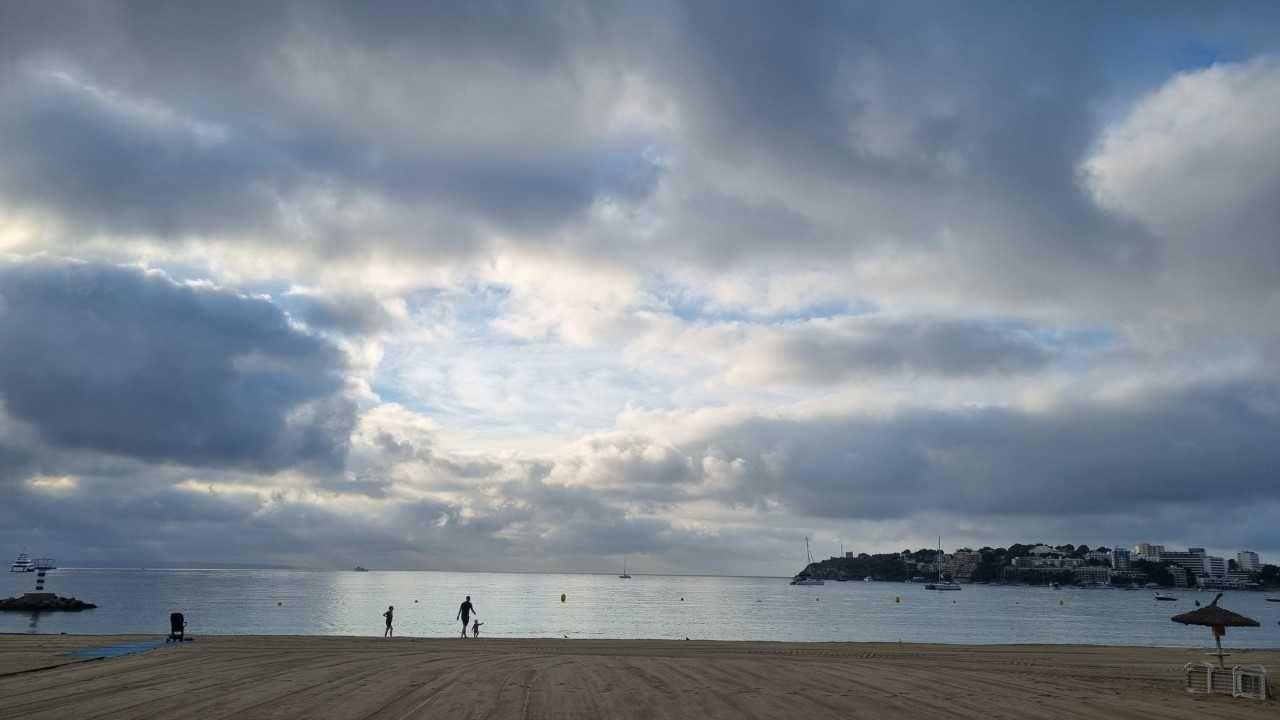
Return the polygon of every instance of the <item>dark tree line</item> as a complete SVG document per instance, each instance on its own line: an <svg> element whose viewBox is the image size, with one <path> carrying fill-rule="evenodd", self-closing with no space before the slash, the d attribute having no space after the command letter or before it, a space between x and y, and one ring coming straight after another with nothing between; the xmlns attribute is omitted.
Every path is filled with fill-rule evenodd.
<svg viewBox="0 0 1280 720"><path fill-rule="evenodd" d="M872 554L860 553L851 557L836 557L814 563L803 570L810 576L833 580L841 578L856 581L868 576L878 581L904 581L920 573L913 563L933 563L940 552L936 549L926 548L915 550L906 549L900 554ZM1029 555L1035 544L1014 544L1006 548L983 547L977 550L980 560L972 575L972 580L978 582L992 582L1006 579L1005 570L1013 558ZM1172 587L1176 583L1167 563L1155 563L1144 560L1133 560L1130 569L1144 582L1153 582L1163 587ZM1070 584L1075 582L1074 575L1070 570L1045 569L1038 571L1024 571L1018 574L1017 581L1033 584L1046 584L1052 582ZM1051 546L1060 556L1083 559L1090 550L1108 552L1109 548L1101 546L1092 549L1087 545L1067 545ZM1264 587L1280 587L1280 567L1265 564L1254 577ZM1119 576L1112 581L1118 584L1127 584L1136 578ZM1104 561L1091 560L1086 563L1091 566L1107 565ZM961 547L960 551L973 551ZM903 561L905 556L912 564Z"/></svg>

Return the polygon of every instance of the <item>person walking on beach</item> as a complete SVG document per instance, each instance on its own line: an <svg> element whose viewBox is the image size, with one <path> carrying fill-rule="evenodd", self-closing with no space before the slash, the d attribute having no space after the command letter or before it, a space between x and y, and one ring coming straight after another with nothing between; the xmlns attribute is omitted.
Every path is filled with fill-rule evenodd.
<svg viewBox="0 0 1280 720"><path fill-rule="evenodd" d="M464 640L467 636L467 630L470 617L473 612L478 615L473 606L469 594L460 606L456 619L460 618L462 623L461 636Z"/></svg>
<svg viewBox="0 0 1280 720"><path fill-rule="evenodd" d="M477 620L472 623L472 638L479 638L479 628L484 624Z"/></svg>
<svg viewBox="0 0 1280 720"><path fill-rule="evenodd" d="M383 613L386 623L384 634L384 638L389 637L393 637L393 620L394 606L389 606L388 610Z"/></svg>

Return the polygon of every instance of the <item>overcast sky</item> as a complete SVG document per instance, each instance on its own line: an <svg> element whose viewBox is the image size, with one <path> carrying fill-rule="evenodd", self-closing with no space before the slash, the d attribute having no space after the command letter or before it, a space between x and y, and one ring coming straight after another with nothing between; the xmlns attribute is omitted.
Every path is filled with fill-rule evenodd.
<svg viewBox="0 0 1280 720"><path fill-rule="evenodd" d="M819 556L854 551L1026 542L1195 545L1280 559L1280 7L1272 3L1074 3L422 2L124 3L0 3L0 552L49 554L73 563L253 562L336 568L616 570L625 554L633 570L789 575L803 565L805 534Z"/></svg>

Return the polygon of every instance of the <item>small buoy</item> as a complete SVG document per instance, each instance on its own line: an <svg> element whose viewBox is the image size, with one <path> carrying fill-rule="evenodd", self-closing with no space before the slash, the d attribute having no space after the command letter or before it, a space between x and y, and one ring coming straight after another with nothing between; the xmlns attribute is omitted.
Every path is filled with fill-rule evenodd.
<svg viewBox="0 0 1280 720"><path fill-rule="evenodd" d="M1059 605L1062 606L1064 605L1064 601L1063 599L1059 599Z"/></svg>
<svg viewBox="0 0 1280 720"><path fill-rule="evenodd" d="M560 600L563 604L566 600L566 594L562 593L560 597Z"/></svg>
<svg viewBox="0 0 1280 720"><path fill-rule="evenodd" d="M900 603L901 601L901 597L899 596L895 596L895 603Z"/></svg>
<svg viewBox="0 0 1280 720"><path fill-rule="evenodd" d="M682 601L683 603L684 599L682 596L680 599L681 603Z"/></svg>
<svg viewBox="0 0 1280 720"><path fill-rule="evenodd" d="M415 598L414 603L418 603L420 601L416 599Z"/></svg>
<svg viewBox="0 0 1280 720"><path fill-rule="evenodd" d="M282 602L278 601L277 604L277 606L282 606Z"/></svg>

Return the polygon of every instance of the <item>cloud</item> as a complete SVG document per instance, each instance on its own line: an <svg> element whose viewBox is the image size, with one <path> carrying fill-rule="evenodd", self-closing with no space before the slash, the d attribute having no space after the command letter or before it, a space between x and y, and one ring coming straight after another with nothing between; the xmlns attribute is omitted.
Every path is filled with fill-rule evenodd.
<svg viewBox="0 0 1280 720"><path fill-rule="evenodd" d="M720 495L730 502L752 504L778 503L794 514L858 519L897 519L918 512L954 513L971 516L1142 514L1151 506L1210 506L1280 500L1270 475L1280 456L1272 437L1280 428L1280 389L1268 381L1240 382L1171 388L1148 388L1117 400L1073 400L1039 413L1002 408L906 410L886 417L849 415L791 419L755 418L722 426L679 444L690 454L739 464L730 487Z"/></svg>
<svg viewBox="0 0 1280 720"><path fill-rule="evenodd" d="M955 377L1020 374L1045 369L1052 357L1052 351L1036 340L1029 328L977 321L934 318L834 318L754 331L750 351L740 354L728 377L741 384L781 382L830 386L852 378L891 374L917 374Z"/></svg>
<svg viewBox="0 0 1280 720"><path fill-rule="evenodd" d="M391 308L374 297L363 295L329 295L300 292L288 293L283 300L292 307L309 326L321 330L326 330L348 335L362 335L373 334L390 328L396 321L400 309L393 304Z"/></svg>
<svg viewBox="0 0 1280 720"><path fill-rule="evenodd" d="M1096 152L1086 163L1093 192L1101 204L1138 220L1167 241L1164 273L1182 289L1196 288L1198 300L1218 305L1221 295L1274 295L1280 278L1280 248L1274 240L1274 229L1280 222L1280 209L1274 200L1280 192L1280 151L1272 140L1280 130L1280 121L1271 110L1280 102L1280 59L1267 56L1240 63L1221 63L1179 74L1136 102L1128 115L1106 131Z"/></svg>
<svg viewBox="0 0 1280 720"><path fill-rule="evenodd" d="M1197 508L1227 509L1205 485L1269 509L1280 343L1275 245L1277 50L1271 6L1043 7L680 2L444 5L389 1L372 7L325 1L153 6L108 1L14 5L0 13L0 247L0 371L0 474L9 508L0 527L69 537L95 557L247 558L342 567L369 560L409 567L612 568L608 553L649 553L653 568L792 571L799 535L856 540L876 550L918 540L920 526L996 543L1035 533L1140 531L1157 540L1208 543ZM1230 541L1280 548L1265 526L1236 522Z"/></svg>
<svg viewBox="0 0 1280 720"><path fill-rule="evenodd" d="M269 301L205 285L182 285L161 274L122 267L48 261L0 264L0 291L6 300L0 318L0 395L9 414L32 425L49 443L62 448L91 450L146 460L208 466L243 466L269 471L304 462L324 467L341 467L355 410L344 394L344 356L337 348L292 326L283 312Z"/></svg>

